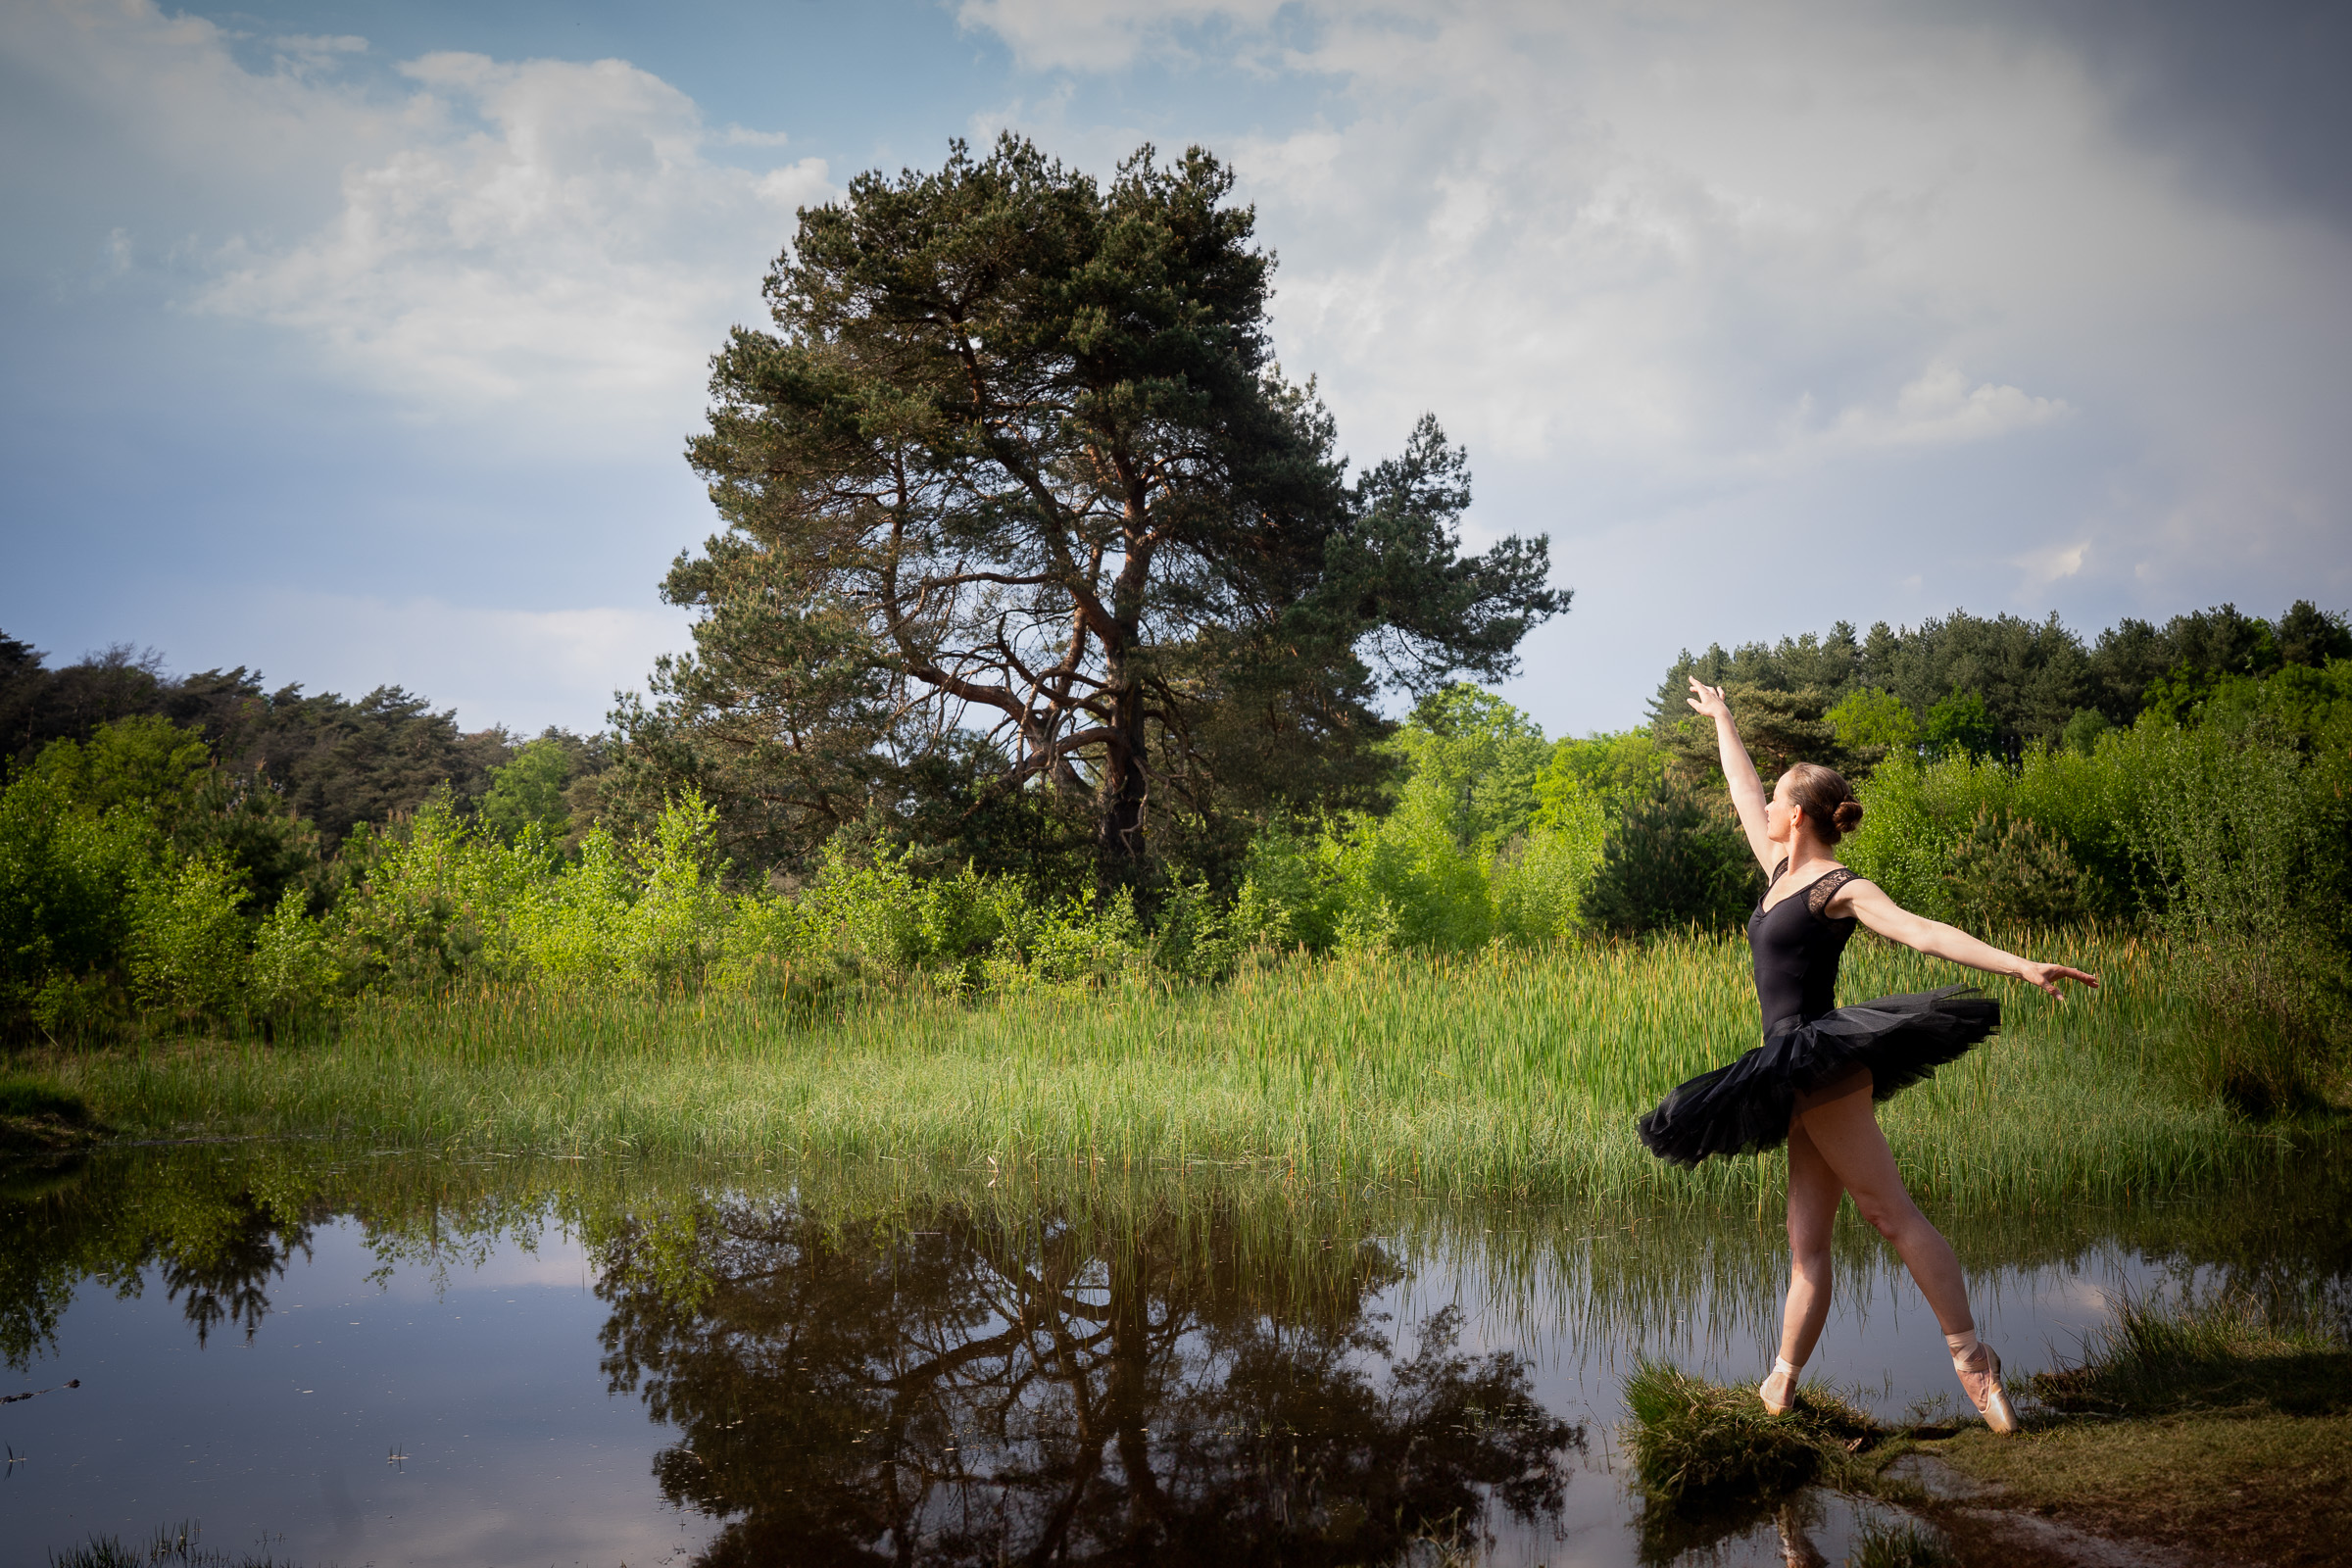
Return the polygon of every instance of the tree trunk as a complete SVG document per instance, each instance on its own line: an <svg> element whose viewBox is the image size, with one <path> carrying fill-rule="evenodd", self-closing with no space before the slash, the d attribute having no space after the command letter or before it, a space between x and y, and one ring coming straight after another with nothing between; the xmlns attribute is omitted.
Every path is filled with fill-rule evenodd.
<svg viewBox="0 0 2352 1568"><path fill-rule="evenodd" d="M1127 673L1123 655L1108 660L1109 691L1113 711L1099 789L1098 856L1105 882L1116 884L1131 882L1144 864L1148 850L1146 826L1149 781L1146 769L1147 740L1143 690Z"/></svg>

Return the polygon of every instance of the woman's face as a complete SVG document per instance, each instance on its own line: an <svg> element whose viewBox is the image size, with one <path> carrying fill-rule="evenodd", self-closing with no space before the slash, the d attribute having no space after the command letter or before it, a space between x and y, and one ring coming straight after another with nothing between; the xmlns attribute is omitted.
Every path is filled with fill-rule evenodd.
<svg viewBox="0 0 2352 1568"><path fill-rule="evenodd" d="M1784 788L1786 779L1777 780L1767 809L1767 823L1768 839L1776 843L1786 843L1789 841L1797 809L1792 801L1787 798Z"/></svg>

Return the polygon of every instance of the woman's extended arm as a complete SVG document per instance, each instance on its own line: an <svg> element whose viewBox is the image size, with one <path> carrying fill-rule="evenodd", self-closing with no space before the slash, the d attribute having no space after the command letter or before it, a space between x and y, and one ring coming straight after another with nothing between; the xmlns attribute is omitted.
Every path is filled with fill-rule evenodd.
<svg viewBox="0 0 2352 1568"><path fill-rule="evenodd" d="M1736 811L1753 854L1769 875L1776 859L1768 824L1766 799L1760 780L1738 730L1721 688L1709 687L1690 677L1689 682L1693 695L1687 700L1693 710L1714 719L1722 767Z"/></svg>
<svg viewBox="0 0 2352 1568"><path fill-rule="evenodd" d="M1851 914L1879 935L1927 954L1989 972L2023 979L2063 1000L2057 981L2063 978L2097 988L2097 977L2070 966L2033 961L1998 949L1948 924L1927 918L1901 908L1877 884L1859 878L1841 885L1831 900L1828 912L1839 916Z"/></svg>

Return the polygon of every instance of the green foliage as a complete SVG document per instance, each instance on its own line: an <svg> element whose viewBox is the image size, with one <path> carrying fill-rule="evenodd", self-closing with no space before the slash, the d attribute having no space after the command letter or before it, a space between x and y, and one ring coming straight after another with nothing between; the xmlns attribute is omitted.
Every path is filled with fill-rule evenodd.
<svg viewBox="0 0 2352 1568"><path fill-rule="evenodd" d="M2015 763L1955 754L1926 764L1885 765L1860 788L1866 818L1840 854L1908 908L1967 925L1996 927L2144 916L2171 931L2193 959L2189 973L2210 1015L2208 1085L2262 1112L2331 1091L2352 1032L2352 660L2318 669L2288 664L2266 676L2220 676L2206 682L2182 724L2168 705L2153 706L2130 728L2099 731L2088 749L2032 750Z"/></svg>
<svg viewBox="0 0 2352 1568"><path fill-rule="evenodd" d="M122 947L129 922L128 896L150 854L150 840L143 824L121 813L105 818L77 806L53 777L20 776L0 789L0 979L18 1002L58 976L76 977L111 964Z"/></svg>
<svg viewBox="0 0 2352 1568"><path fill-rule="evenodd" d="M1680 656L1650 704L1652 726L1662 740L1677 743L1702 776L1713 767L1706 727L1688 722L1686 676L1725 687L1744 724L1752 708L1762 723L1786 716L1779 710L1839 710L1859 692L1885 692L1907 708L1926 740L1933 709L1957 695L1974 694L1984 702L1984 714L1952 712L1962 728L1941 743L2016 760L2032 750L2061 742L2085 751L2095 731L2082 714L2093 711L2112 726L2128 727L2152 703L2163 703L2177 719L2224 677L2262 676L2285 668L2323 668L2330 659L2352 656L2352 631L2344 616L2300 600L2274 623L2243 614L2230 605L2175 616L2162 626L2126 618L2087 644L2052 616L2037 622L2006 614L1986 620L1961 612L1899 631L1881 621L1862 638L1843 620L1829 632ZM1879 738L1839 733L1842 760L1816 745L1800 755L1854 770L1877 764ZM1768 777L1782 765L1780 748L1766 746L1757 760ZM1761 697L1780 693L1780 708Z"/></svg>
<svg viewBox="0 0 2352 1568"><path fill-rule="evenodd" d="M1609 835L1584 906L1587 919L1600 930L1627 935L1665 930L1711 929L1738 925L1744 917L1760 884L1756 865L1746 839L1725 809L1678 779L1662 778L1627 808Z"/></svg>
<svg viewBox="0 0 2352 1568"><path fill-rule="evenodd" d="M2134 775L2119 736L2109 736L2096 756L2035 750L2015 765L1960 754L1932 761L1885 765L1857 788L1866 812L1861 826L1839 844L1839 857L1906 907L1936 918L1961 922L2007 918L2046 924L2055 916L2031 910L2066 908L2092 917L2128 915L2159 891L2134 844L2132 825L2145 809L2145 781ZM1989 874L1994 882L1981 892L1971 890L1968 874Z"/></svg>
<svg viewBox="0 0 2352 1568"><path fill-rule="evenodd" d="M1644 730L1631 730L1615 734L1599 734L1581 740L1564 738L1552 747L1551 756L1534 781L1538 826L1561 831L1590 823L1595 810L1604 816L1622 807L1625 802L1645 792L1665 769L1665 757L1652 734Z"/></svg>
<svg viewBox="0 0 2352 1568"><path fill-rule="evenodd" d="M1980 806L1975 819L1955 847L1942 879L1960 923L1973 929L2010 930L2023 927L2075 925L2089 917L2100 903L2099 891L2082 865L2073 858L2065 842L2027 816L2000 817L1987 806Z"/></svg>
<svg viewBox="0 0 2352 1568"><path fill-rule="evenodd" d="M1527 831L1539 809L1538 783L1554 754L1539 727L1494 694L1464 683L1453 683L1422 699L1392 745L1407 763L1403 808L1446 827L1459 847L1500 844Z"/></svg>
<svg viewBox="0 0 2352 1568"><path fill-rule="evenodd" d="M134 1000L143 1007L188 1021L231 1014L244 994L248 932L240 911L243 888L233 870L215 860L193 858L156 869L134 888L124 955Z"/></svg>
<svg viewBox="0 0 2352 1568"><path fill-rule="evenodd" d="M321 924L309 915L303 895L290 890L260 925L247 968L249 988L246 1003L255 1017L268 1025L292 1022L332 1005L343 993L343 976Z"/></svg>
<svg viewBox="0 0 2352 1568"><path fill-rule="evenodd" d="M1956 1568L1959 1561L1946 1542L1928 1528L1913 1522L1890 1523L1875 1519L1865 1520L1856 1533L1854 1547L1848 1559L1848 1568Z"/></svg>
<svg viewBox="0 0 2352 1568"><path fill-rule="evenodd" d="M379 822L416 808L433 790L445 788L466 805L486 788L488 768L508 759L511 743L503 730L462 733L452 711L434 711L424 700L396 686L380 687L356 701L287 686L271 692L244 666L174 677L163 672L160 656L120 647L71 665L49 670L37 650L0 634L0 761L32 762L52 742L97 743L101 731L130 720L167 722L203 740L222 775L215 785L225 798L244 803L252 819L233 823L245 833L281 838L295 822L308 822L296 858L307 863L320 847L331 851L359 821ZM259 863L263 848L215 844L251 874L252 912L270 906L299 867L272 873Z"/></svg>
<svg viewBox="0 0 2352 1568"><path fill-rule="evenodd" d="M1723 688L1738 718L1741 737L1766 787L1791 764L1799 760L1828 761L1847 768L1853 765L1840 750L1830 714L1831 692L1818 686L1787 690L1731 679ZM1679 715L1664 716L1653 728L1688 781L1720 779L1718 741L1713 724L1684 706Z"/></svg>
<svg viewBox="0 0 2352 1568"><path fill-rule="evenodd" d="M2085 757L2094 754L2098 737L2114 727L2103 713L2094 709L2078 709L2062 731L2062 743L2069 750Z"/></svg>
<svg viewBox="0 0 2352 1568"><path fill-rule="evenodd" d="M569 808L565 795L578 770L570 751L555 736L542 736L522 746L509 762L488 769L490 782L477 807L478 819L490 833L510 844L534 827L552 839L562 839L569 828Z"/></svg>
<svg viewBox="0 0 2352 1568"><path fill-rule="evenodd" d="M24 1077L0 1078L0 1117L51 1117L74 1122L87 1122L90 1118L87 1104L80 1097L48 1083Z"/></svg>
<svg viewBox="0 0 2352 1568"><path fill-rule="evenodd" d="M1935 704L1927 713L1924 733L1929 750L1937 757L1966 756L1973 758L1992 755L1999 738L1999 729L1980 691L1955 691Z"/></svg>
<svg viewBox="0 0 2352 1568"><path fill-rule="evenodd" d="M2334 743L2352 723L2352 662L2338 661L2321 677L2269 693L2270 682L2236 681L2206 705L2206 722L2179 728L2147 714L2116 754L2144 782L2146 810L2134 823L2135 845L2164 891L2157 917L2198 956L2196 978L2203 1001L2224 1026L2214 1032L2211 1078L2253 1111L2266 1111L2321 1093L2352 1045L2352 755ZM2297 703L2316 694L2333 701Z"/></svg>
<svg viewBox="0 0 2352 1568"><path fill-rule="evenodd" d="M1832 727L1838 745L1849 754L1870 759L1874 762L1890 755L1911 756L1922 739L1919 721L1908 704L1881 687L1862 687L1852 690L1827 710L1825 717Z"/></svg>

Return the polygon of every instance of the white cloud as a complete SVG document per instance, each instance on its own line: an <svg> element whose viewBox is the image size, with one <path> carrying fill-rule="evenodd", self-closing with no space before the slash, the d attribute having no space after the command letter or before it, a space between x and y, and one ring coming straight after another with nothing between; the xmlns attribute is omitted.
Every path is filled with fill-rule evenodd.
<svg viewBox="0 0 2352 1568"><path fill-rule="evenodd" d="M1890 408L1850 407L1842 413L1827 434L1831 441L1865 447L1951 445L1986 439L2065 418L2075 411L2064 400L2033 396L2012 385L1972 384L1957 366L1940 362L1901 388Z"/></svg>
<svg viewBox="0 0 2352 1568"><path fill-rule="evenodd" d="M2091 548L2088 539L2069 545L2054 545L2027 552L2013 559L2012 564L2024 571L2027 580L2034 589L2044 589L2081 571Z"/></svg>
<svg viewBox="0 0 2352 1568"><path fill-rule="evenodd" d="M436 54L402 68L419 89L403 110L413 134L390 156L352 167L342 178L342 211L329 224L291 246L235 245L228 270L198 296L203 309L292 327L318 342L351 373L442 414L504 405L534 423L551 414L566 427L674 423L691 409L707 361L730 322L754 314L758 279L790 231L795 207L831 194L823 162L811 158L760 172L714 162L706 149L731 138L707 132L693 102L659 78L619 61L501 63L473 54Z"/></svg>
<svg viewBox="0 0 2352 1568"><path fill-rule="evenodd" d="M50 130L35 148L19 120L0 148L0 167L23 197L39 188L45 223L85 221L112 276L148 260L181 306L292 331L332 373L433 418L497 416L507 439L605 446L619 427L658 430L665 454L699 412L707 360L732 322L760 318L759 280L791 234L796 207L833 194L822 160L778 158L782 134L735 125L710 128L686 93L622 60L503 62L465 52L433 54L357 79L345 68L368 50L359 36L238 38L201 18L168 15L149 0L31 0L0 17L0 60L44 87Z"/></svg>
<svg viewBox="0 0 2352 1568"><path fill-rule="evenodd" d="M2225 205L2169 151L2133 134L2115 83L2070 42L2005 12L1835 1L1395 0L1169 8L1115 0L1004 0L963 7L965 24L995 28L1023 60L1071 72L1188 57L1254 74L1279 62L1286 107L1312 104L1309 123L1256 134L1147 122L1163 146L1199 137L1231 156L1281 264L1273 315L1284 364L1315 374L1358 456L1391 449L1425 408L1470 448L1483 499L1471 531L1547 530L1578 609L1531 642L1530 657L1646 673L1690 636L1776 636L1835 617L2052 608L2089 626L2229 597L2265 607L2352 585L2352 473L2338 425L2352 345L2352 244L2338 227L2275 208ZM1614 672L1593 685L1595 711L1551 710L1547 722L1623 721ZM1043 127L1101 163L1120 149L1062 116ZM1529 697L1545 709L1585 683L1553 681ZM1837 549L1757 549L1764 540L1837 540Z"/></svg>

